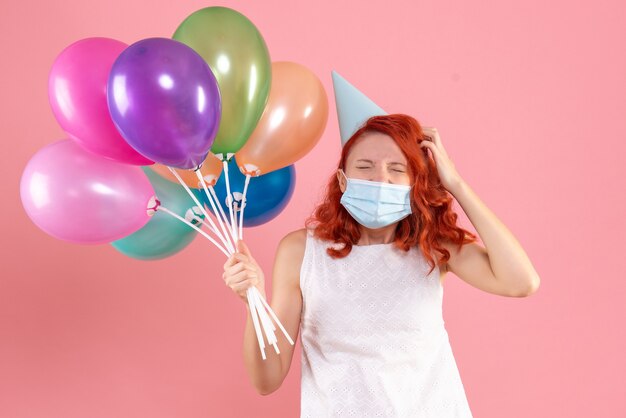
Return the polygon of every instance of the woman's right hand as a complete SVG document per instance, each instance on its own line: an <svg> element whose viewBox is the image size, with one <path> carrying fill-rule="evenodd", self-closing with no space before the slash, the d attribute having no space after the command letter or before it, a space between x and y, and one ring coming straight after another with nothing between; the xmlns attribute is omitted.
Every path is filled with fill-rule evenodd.
<svg viewBox="0 0 626 418"><path fill-rule="evenodd" d="M224 270L223 277L225 284L231 288L246 304L248 303L247 294L247 289L255 285L263 297L265 297L265 284L264 275L262 270L256 261L252 256L249 249L245 243L240 240L237 244L237 252L230 256L224 265Z"/></svg>

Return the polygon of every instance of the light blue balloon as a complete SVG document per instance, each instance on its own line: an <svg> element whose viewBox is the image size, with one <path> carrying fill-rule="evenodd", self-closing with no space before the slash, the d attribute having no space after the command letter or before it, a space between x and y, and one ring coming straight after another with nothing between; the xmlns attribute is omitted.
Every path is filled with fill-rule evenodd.
<svg viewBox="0 0 626 418"><path fill-rule="evenodd" d="M114 248L123 254L132 258L143 260L153 260L166 258L179 252L191 243L198 233L194 229L167 213L157 210L146 225L141 229L126 237L111 243ZM198 220L204 218L193 200L181 185L165 179L148 167L141 167L148 177L162 206L184 218L190 209L195 208L195 214L197 218L190 217L192 223L199 227L202 226ZM201 203L201 190L190 189Z"/></svg>

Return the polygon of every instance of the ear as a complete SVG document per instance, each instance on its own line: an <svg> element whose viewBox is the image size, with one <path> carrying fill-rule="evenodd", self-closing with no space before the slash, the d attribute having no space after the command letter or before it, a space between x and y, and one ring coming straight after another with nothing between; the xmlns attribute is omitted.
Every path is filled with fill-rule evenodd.
<svg viewBox="0 0 626 418"><path fill-rule="evenodd" d="M344 176L338 168L336 174L340 189L342 193L345 192L346 186L346 181Z"/></svg>

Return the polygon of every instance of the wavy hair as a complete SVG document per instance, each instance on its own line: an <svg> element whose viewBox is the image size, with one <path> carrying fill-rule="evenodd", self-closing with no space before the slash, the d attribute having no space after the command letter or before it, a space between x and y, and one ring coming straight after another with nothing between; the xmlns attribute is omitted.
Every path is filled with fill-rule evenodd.
<svg viewBox="0 0 626 418"><path fill-rule="evenodd" d="M430 265L429 275L434 269L436 264L433 252L437 251L442 255L437 264L446 263L450 257L450 252L440 244L444 241L458 245L459 251L463 245L478 240L476 235L456 225L458 216L452 209L453 197L442 185L433 159L429 156L426 148L421 148L419 144L426 139L418 120L408 115L398 114L370 117L362 127L353 134L343 147L338 167L344 169L348 154L358 138L363 134L374 131L389 135L398 145L406 157L413 186L411 192L411 202L412 214L398 222L395 233L394 246L405 251L418 245ZM342 193L335 172L327 183L323 201L315 208L313 214L304 222L307 228L313 227L313 235L321 239L343 244L341 248L330 247L325 250L333 258L343 258L351 252L352 246L357 244L361 236L359 225L340 203Z"/></svg>

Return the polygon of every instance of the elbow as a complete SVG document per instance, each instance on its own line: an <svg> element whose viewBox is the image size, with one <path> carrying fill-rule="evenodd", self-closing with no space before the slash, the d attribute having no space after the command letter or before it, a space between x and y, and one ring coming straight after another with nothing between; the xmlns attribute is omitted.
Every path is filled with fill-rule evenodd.
<svg viewBox="0 0 626 418"><path fill-rule="evenodd" d="M536 274L531 277L529 284L528 291L526 296L529 296L537 292L540 286L540 277Z"/></svg>
<svg viewBox="0 0 626 418"><path fill-rule="evenodd" d="M267 396L274 392L274 390L270 390L272 389L268 390L257 390L258 395Z"/></svg>
<svg viewBox="0 0 626 418"><path fill-rule="evenodd" d="M535 275L526 280L526 285L522 288L518 289L510 295L512 296L521 298L530 296L537 292L540 286L540 279L538 275Z"/></svg>
<svg viewBox="0 0 626 418"><path fill-rule="evenodd" d="M263 386L257 386L255 387L258 394L263 396L267 396L275 392L280 386L280 383L279 385L275 385L271 386L267 385Z"/></svg>
<svg viewBox="0 0 626 418"><path fill-rule="evenodd" d="M271 379L253 382L256 391L259 395L263 396L267 396L277 391L281 386L285 376L281 377L275 376Z"/></svg>

